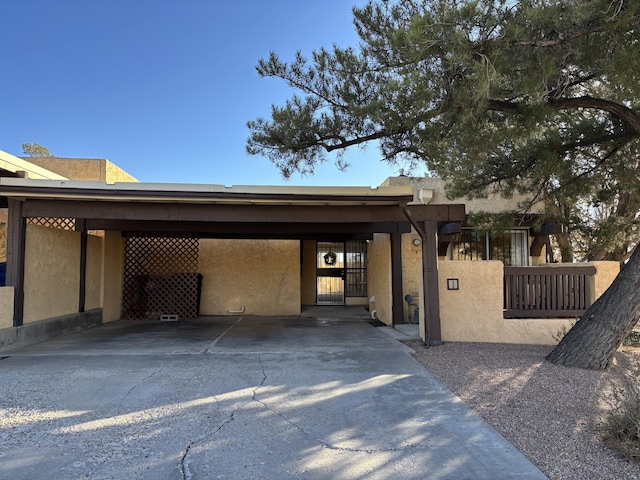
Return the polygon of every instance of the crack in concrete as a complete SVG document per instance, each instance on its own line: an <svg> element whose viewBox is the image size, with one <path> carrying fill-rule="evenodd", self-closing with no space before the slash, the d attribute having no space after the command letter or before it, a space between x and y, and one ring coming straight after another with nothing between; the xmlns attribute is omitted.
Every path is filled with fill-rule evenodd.
<svg viewBox="0 0 640 480"><path fill-rule="evenodd" d="M256 396L260 388L266 383L267 377L265 366L261 355L259 353L258 358L262 371L263 378L261 382L253 391L252 396L252 400L261 405L266 409L281 418L289 424L293 426L306 436L311 436L310 432L306 431L302 426L293 421L287 417L282 413L273 408L268 404L264 401L257 398Z"/></svg>
<svg viewBox="0 0 640 480"><path fill-rule="evenodd" d="M181 453L181 456L179 460L178 466L181 476L181 480L191 480L192 476L189 470L188 465L187 457L189 453L194 442L190 442L186 447Z"/></svg>
<svg viewBox="0 0 640 480"><path fill-rule="evenodd" d="M344 447L339 447L330 443L324 441L320 439L315 440L324 448L334 451L357 453L375 454L380 453L385 453L402 451L406 451L406 448L371 449L364 449Z"/></svg>
<svg viewBox="0 0 640 480"><path fill-rule="evenodd" d="M265 366L261 355L258 353L258 358L262 371L262 380L258 386L252 391L252 400L261 405L266 409L279 417L308 437L312 437L311 433L303 428L303 427L272 407L264 401L257 398L256 396L259 390L266 383L267 377ZM391 447L387 449L363 449L343 447L339 447L330 443L317 438L313 440L323 447L329 450L356 453L363 453L370 454L396 452L406 450L407 447L403 448ZM418 446L408 447L409 448L418 448Z"/></svg>
<svg viewBox="0 0 640 480"><path fill-rule="evenodd" d="M159 373L164 369L165 365L161 365L159 368L154 371L149 375L134 384L123 396L118 404L117 411L120 411L124 402L129 395L137 388L144 383Z"/></svg>

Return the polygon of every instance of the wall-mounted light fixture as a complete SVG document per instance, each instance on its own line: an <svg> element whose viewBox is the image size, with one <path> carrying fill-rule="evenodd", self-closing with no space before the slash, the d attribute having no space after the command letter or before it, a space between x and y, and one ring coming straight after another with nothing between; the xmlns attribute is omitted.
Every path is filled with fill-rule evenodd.
<svg viewBox="0 0 640 480"><path fill-rule="evenodd" d="M449 278L451 279L447 279L447 290L459 290L459 279L455 278Z"/></svg>

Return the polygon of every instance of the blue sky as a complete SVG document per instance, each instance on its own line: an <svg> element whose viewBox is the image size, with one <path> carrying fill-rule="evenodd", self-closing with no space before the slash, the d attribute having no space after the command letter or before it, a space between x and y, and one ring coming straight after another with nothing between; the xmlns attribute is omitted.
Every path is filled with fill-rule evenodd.
<svg viewBox="0 0 640 480"><path fill-rule="evenodd" d="M143 181L234 184L346 185L377 185L390 175L397 174L397 169L382 163L376 145L371 145L363 152L356 150L346 156L352 165L345 174L337 170L330 159L311 177L295 177L286 183L268 159L246 155L247 120L269 115L271 103L280 104L293 93L282 81L259 78L254 68L258 60L273 51L290 60L298 49L307 54L320 47L356 45L358 40L352 23L351 6L366 3L359 0L324 0L320 2L293 0L252 0L231 2L208 0L117 0L101 1L79 0L24 0L1 2L3 25L0 29L0 57L3 65L0 77L0 149L21 156L23 142L39 143L60 157L107 158Z"/></svg>

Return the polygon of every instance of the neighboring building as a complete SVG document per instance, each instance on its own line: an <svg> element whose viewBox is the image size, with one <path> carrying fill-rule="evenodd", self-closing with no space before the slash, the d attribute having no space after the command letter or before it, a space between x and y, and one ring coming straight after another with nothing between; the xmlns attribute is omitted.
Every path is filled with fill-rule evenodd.
<svg viewBox="0 0 640 480"><path fill-rule="evenodd" d="M103 159L66 158L56 157L32 157L22 159L60 175L70 180L101 182L108 184L113 184L117 182L138 182L138 180L130 174L108 160Z"/></svg>

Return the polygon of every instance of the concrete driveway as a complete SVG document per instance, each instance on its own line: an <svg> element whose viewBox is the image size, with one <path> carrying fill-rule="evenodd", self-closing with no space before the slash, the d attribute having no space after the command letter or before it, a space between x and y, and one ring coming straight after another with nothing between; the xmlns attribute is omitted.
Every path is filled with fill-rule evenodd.
<svg viewBox="0 0 640 480"><path fill-rule="evenodd" d="M0 362L0 479L272 479L295 478L324 479L541 479L546 478L513 447L441 385L411 357L407 347L366 322L366 316L359 312L338 318L317 315L297 318L205 318L184 324L122 321L7 353Z"/></svg>

